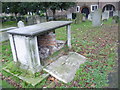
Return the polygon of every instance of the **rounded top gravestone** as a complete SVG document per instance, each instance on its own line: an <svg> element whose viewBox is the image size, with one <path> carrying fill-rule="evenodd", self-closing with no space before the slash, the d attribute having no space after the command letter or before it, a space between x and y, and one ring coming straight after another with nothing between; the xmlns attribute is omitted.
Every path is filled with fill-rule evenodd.
<svg viewBox="0 0 120 90"><path fill-rule="evenodd" d="M24 24L24 22L20 21L19 21L17 24L19 28L26 26Z"/></svg>

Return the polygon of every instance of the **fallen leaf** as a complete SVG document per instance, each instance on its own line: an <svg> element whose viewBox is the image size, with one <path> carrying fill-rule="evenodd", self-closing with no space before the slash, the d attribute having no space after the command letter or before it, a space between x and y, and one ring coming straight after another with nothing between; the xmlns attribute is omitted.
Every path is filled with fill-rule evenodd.
<svg viewBox="0 0 120 90"><path fill-rule="evenodd" d="M50 81L54 81L56 79L53 77L49 77L48 80Z"/></svg>
<svg viewBox="0 0 120 90"><path fill-rule="evenodd" d="M95 84L92 84L91 87L95 87Z"/></svg>
<svg viewBox="0 0 120 90"><path fill-rule="evenodd" d="M4 62L6 60L2 59L1 61Z"/></svg>

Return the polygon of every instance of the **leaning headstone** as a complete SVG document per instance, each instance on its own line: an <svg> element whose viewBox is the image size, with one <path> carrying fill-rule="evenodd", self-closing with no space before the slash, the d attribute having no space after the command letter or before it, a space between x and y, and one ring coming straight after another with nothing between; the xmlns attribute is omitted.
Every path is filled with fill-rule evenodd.
<svg viewBox="0 0 120 90"><path fill-rule="evenodd" d="M102 20L108 20L109 18L109 12L106 11L102 13Z"/></svg>
<svg viewBox="0 0 120 90"><path fill-rule="evenodd" d="M24 24L24 22L20 21L19 21L17 24L19 28L26 26Z"/></svg>
<svg viewBox="0 0 120 90"><path fill-rule="evenodd" d="M76 13L76 19L75 23L78 24L82 22L83 16L81 13Z"/></svg>
<svg viewBox="0 0 120 90"><path fill-rule="evenodd" d="M100 10L96 10L93 14L92 21L92 25L95 26L101 26L101 10L99 9Z"/></svg>

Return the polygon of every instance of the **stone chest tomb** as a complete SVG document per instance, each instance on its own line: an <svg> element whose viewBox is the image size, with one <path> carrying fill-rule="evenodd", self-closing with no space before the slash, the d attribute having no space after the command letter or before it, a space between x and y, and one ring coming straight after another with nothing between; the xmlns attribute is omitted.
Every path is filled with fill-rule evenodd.
<svg viewBox="0 0 120 90"><path fill-rule="evenodd" d="M23 27L8 31L9 35L10 42L12 50L14 62L17 63L19 63L21 68L31 71L33 73L35 73L42 70L42 68L44 65L44 59L48 58L47 57L63 47L65 43L66 42L58 41L56 40L54 30L61 27L66 26L67 26L67 44L70 49L71 47L71 40L70 23L71 25L72 21L49 21L51 22L40 23L42 24L37 24L29 26Z"/></svg>

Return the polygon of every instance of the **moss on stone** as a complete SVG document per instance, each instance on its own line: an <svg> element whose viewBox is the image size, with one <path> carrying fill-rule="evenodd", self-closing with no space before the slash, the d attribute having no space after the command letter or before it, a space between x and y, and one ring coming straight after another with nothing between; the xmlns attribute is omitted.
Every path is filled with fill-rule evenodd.
<svg viewBox="0 0 120 90"><path fill-rule="evenodd" d="M19 63L20 62L16 63L12 62L14 61L11 62L4 68L7 69L12 73L18 75L29 77L35 77L40 76L40 72L37 72L34 74L30 71L29 70L21 69L19 65L18 67ZM41 72L42 72L42 71L41 70ZM45 73L45 72L44 71L44 73ZM39 73L39 74L38 75L38 73Z"/></svg>

